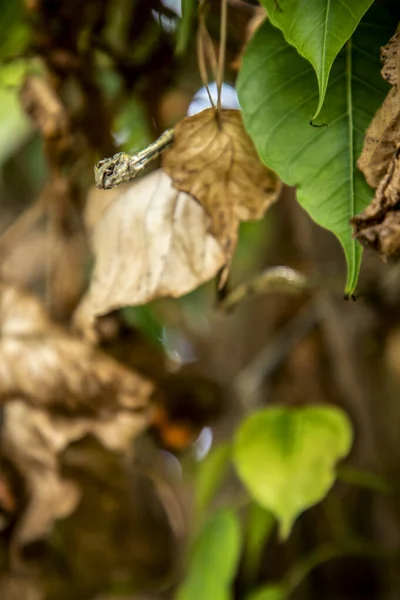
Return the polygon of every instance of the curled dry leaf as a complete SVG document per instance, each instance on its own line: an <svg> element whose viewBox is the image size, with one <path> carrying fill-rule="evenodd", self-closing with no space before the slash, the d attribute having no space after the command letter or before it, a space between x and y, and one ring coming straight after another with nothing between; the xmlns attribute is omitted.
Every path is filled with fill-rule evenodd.
<svg viewBox="0 0 400 600"><path fill-rule="evenodd" d="M69 514L75 507L80 493L74 483L60 478L59 454L72 442L90 433L97 437L105 447L116 452L127 450L132 439L146 427L150 416L148 399L153 390L152 384L141 377L67 332L51 323L38 301L30 295L10 286L2 285L0 289L0 402L4 404L3 452L24 478L28 496L27 506L17 525L14 540L14 548L46 534L54 519Z"/></svg>
<svg viewBox="0 0 400 600"><path fill-rule="evenodd" d="M80 495L79 490L74 481L63 479L60 474L59 454L71 443L91 433L108 449L114 452L122 452L127 450L132 439L143 431L147 423L147 414L134 414L124 409L107 418L99 419L92 417L66 418L29 405L21 400L13 400L5 406L5 423L3 435L3 450L24 478L28 496L28 504L17 525L13 541L15 549L47 534L54 520L68 515L76 508Z"/></svg>
<svg viewBox="0 0 400 600"><path fill-rule="evenodd" d="M281 185L277 175L261 163L253 143L244 128L240 111L236 110L222 110L218 113L213 109L207 109L178 123L174 130L174 141L172 147L163 153L163 168L171 178L175 188L189 194L199 202L210 216L211 221L210 231L220 243L227 261L225 276L237 242L239 222L261 218L267 209L278 197Z"/></svg>
<svg viewBox="0 0 400 600"><path fill-rule="evenodd" d="M391 161L387 172L381 181L376 191L373 201L363 212L352 219L356 237L364 245L376 251L384 258L393 257L399 255L400 251L400 212L397 205L400 201L400 156L399 150Z"/></svg>
<svg viewBox="0 0 400 600"><path fill-rule="evenodd" d="M107 190L100 189L93 185L88 192L83 215L85 227L87 234L91 238L94 228L97 224L104 213L108 208L120 194L130 188L129 184L122 184L117 187Z"/></svg>
<svg viewBox="0 0 400 600"><path fill-rule="evenodd" d="M381 57L384 63L382 70L382 75L392 86L383 104L376 114L366 134L363 150L357 165L363 172L369 185L376 188L376 193L371 203L363 212L352 219L355 237L364 245L375 250L384 258L395 256L400 253L400 214L398 210L398 204L400 200L400 159L399 155L400 141L400 31L394 35L386 46L382 48Z"/></svg>
<svg viewBox="0 0 400 600"><path fill-rule="evenodd" d="M136 182L119 196L103 214L94 229L92 241L96 262L89 291L78 310L81 327L82 322L124 306L144 304L153 299L166 296L178 297L187 293L216 275L226 261L216 239L208 233L209 218L199 205L187 194L178 192L173 188L170 178L161 169Z"/></svg>
<svg viewBox="0 0 400 600"><path fill-rule="evenodd" d="M140 410L146 407L148 398L152 390L152 385L141 377L92 347L52 323L39 303L34 297L11 286L1 285L0 290L0 403L15 398L23 398L35 406L50 409L59 409L64 413L75 415L108 415L123 408L130 410Z"/></svg>
<svg viewBox="0 0 400 600"><path fill-rule="evenodd" d="M391 39L387 45L381 49L381 58L383 62L382 75L392 86L385 100L372 121L366 133L363 149L357 164L358 168L363 172L369 185L376 188L383 177L387 172L389 164L395 153L399 142L400 120L400 96L399 92L400 76L400 30Z"/></svg>

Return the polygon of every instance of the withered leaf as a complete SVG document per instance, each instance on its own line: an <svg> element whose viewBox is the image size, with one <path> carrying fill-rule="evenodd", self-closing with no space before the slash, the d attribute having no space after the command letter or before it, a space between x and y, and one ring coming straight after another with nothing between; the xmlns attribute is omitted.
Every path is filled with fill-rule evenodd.
<svg viewBox="0 0 400 600"><path fill-rule="evenodd" d="M366 133L363 149L357 164L358 168L363 172L369 185L374 188L378 186L382 178L386 174L389 164L395 153L399 143L400 121L400 96L399 92L400 74L400 30L391 39L381 50L381 57L383 61L382 76L393 86L382 105L375 115Z"/></svg>
<svg viewBox="0 0 400 600"><path fill-rule="evenodd" d="M394 257L400 255L400 212L399 208L400 198L400 157L399 152L390 162L387 174L382 179L376 191L373 201L363 212L352 219L352 223L354 227L354 235L363 245L376 251L384 258Z"/></svg>
<svg viewBox="0 0 400 600"><path fill-rule="evenodd" d="M123 452L129 450L131 441L147 426L148 414L138 414L123 410L104 418L88 417L69 418L50 413L27 404L21 400L14 400L6 404L4 411L3 452L12 462L23 477L27 488L28 500L27 506L16 527L13 543L16 548L46 535L55 519L65 517L75 509L80 497L80 492L74 481L61 478L59 455L71 443L82 438L88 434L92 434L108 449L114 452Z"/></svg>
<svg viewBox="0 0 400 600"><path fill-rule="evenodd" d="M361 214L354 217L351 221L354 228L354 236L365 246L375 250L385 259L396 256L400 254L400 214L398 204L400 200L400 160L399 156L400 140L400 31L398 31L381 51L381 57L384 63L382 70L382 76L393 86L384 101L367 130L363 150L357 165L363 172L369 185L376 188L376 193L371 203Z"/></svg>
<svg viewBox="0 0 400 600"><path fill-rule="evenodd" d="M189 195L177 192L172 186L170 178L161 169L130 185L105 211L95 227L92 241L96 262L89 290L78 311L85 318L102 315L120 307L146 303L155 298L167 296L178 297L189 292L216 275L226 261L217 240L207 232L209 219L204 211Z"/></svg>
<svg viewBox="0 0 400 600"><path fill-rule="evenodd" d="M23 398L37 407L58 409L65 413L81 415L108 415L121 409L140 410L146 408L149 395L153 388L151 383L94 348L51 322L38 301L32 296L12 286L0 285L0 404L14 398Z"/></svg>
<svg viewBox="0 0 400 600"><path fill-rule="evenodd" d="M277 175L261 163L253 143L244 128L240 111L236 110L222 110L218 112L210 108L183 120L174 128L174 141L172 147L163 153L163 168L171 177L174 187L189 194L202 205L211 218L211 226L210 231L220 243L229 265L237 242L239 221L260 219L268 208L278 197L281 185Z"/></svg>
<svg viewBox="0 0 400 600"><path fill-rule="evenodd" d="M69 514L76 507L80 492L74 482L64 480L60 475L59 454L72 442L92 433L106 448L114 452L127 451L133 438L145 429L150 417L149 397L153 390L151 383L51 322L38 301L32 296L14 287L3 284L0 289L0 402L4 404L4 424L2 434L2 450L24 479L28 495L27 507L18 521L13 541L14 549L29 541L45 535L55 519Z"/></svg>

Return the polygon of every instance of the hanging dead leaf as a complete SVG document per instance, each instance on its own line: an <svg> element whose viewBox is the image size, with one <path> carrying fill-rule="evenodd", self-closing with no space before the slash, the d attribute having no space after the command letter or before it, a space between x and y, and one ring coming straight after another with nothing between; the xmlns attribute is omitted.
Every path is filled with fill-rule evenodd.
<svg viewBox="0 0 400 600"><path fill-rule="evenodd" d="M228 267L236 246L239 222L243 220L261 219L268 207L278 198L281 185L277 175L261 163L253 143L244 128L240 111L236 110L222 110L218 113L213 109L207 109L178 123L174 130L174 141L172 147L163 153L163 168L171 178L175 188L191 195L202 205L211 218L210 231L220 243L225 255Z"/></svg>
<svg viewBox="0 0 400 600"><path fill-rule="evenodd" d="M352 223L354 227L354 235L362 244L376 251L384 258L394 257L400 254L400 213L398 205L400 201L400 152L398 151L396 157L391 160L388 171L380 183L376 191L373 201L363 212L352 219Z"/></svg>
<svg viewBox="0 0 400 600"><path fill-rule="evenodd" d="M142 432L147 424L147 417L145 413L139 415L123 410L106 418L72 418L62 417L31 406L20 400L8 402L5 408L5 424L3 434L3 452L13 463L23 477L26 485L29 500L27 506L16 527L13 543L16 550L25 544L47 535L55 519L67 517L76 507L81 495L75 481L63 479L60 474L59 456L69 444L82 438L88 434L92 434L108 449L114 452L123 452L129 450L132 439Z"/></svg>
<svg viewBox="0 0 400 600"><path fill-rule="evenodd" d="M91 238L94 228L107 209L123 191L129 189L130 185L125 183L111 189L106 190L100 189L95 186L91 187L87 195L83 217L87 234Z"/></svg>
<svg viewBox="0 0 400 600"><path fill-rule="evenodd" d="M100 219L94 230L93 245L96 263L89 291L78 310L80 326L82 322L124 306L144 304L155 298L167 296L177 297L182 296L216 275L225 262L224 256L215 238L207 232L209 219L201 207L187 194L179 193L173 188L170 178L159 169L132 185L113 202Z"/></svg>
<svg viewBox="0 0 400 600"><path fill-rule="evenodd" d="M400 215L398 204L400 200L400 93L399 89L400 79L400 31L394 35L386 46L382 48L381 57L384 63L382 70L382 76L393 86L381 107L376 114L367 131L362 153L357 164L364 174L368 183L377 189L371 204L360 214L354 217L351 221L354 228L354 237L364 245L378 252L384 259L400 255Z"/></svg>
<svg viewBox="0 0 400 600"><path fill-rule="evenodd" d="M366 132L363 149L357 164L358 168L363 172L369 185L376 188L388 170L389 164L395 153L399 143L400 121L400 96L399 92L400 74L400 30L391 39L381 50L381 58L383 62L382 76L393 86L375 116Z"/></svg>
<svg viewBox="0 0 400 600"><path fill-rule="evenodd" d="M152 390L152 385L137 374L126 368L81 340L51 323L40 304L34 297L11 286L1 285L0 293L0 403L15 398L24 398L37 407L59 409L66 413L78 415L106 415L124 408L138 411L146 408L148 398Z"/></svg>
<svg viewBox="0 0 400 600"><path fill-rule="evenodd" d="M148 425L150 417L149 397L153 390L152 383L52 323L37 300L32 296L4 283L0 288L0 400L4 405L4 424L2 434L2 451L23 477L27 489L28 503L17 524L13 542L14 551L26 543L46 534L55 519L69 514L76 507L80 493L74 482L63 480L60 475L59 454L72 442L90 434L94 435L105 447L114 452L128 451L132 440Z"/></svg>

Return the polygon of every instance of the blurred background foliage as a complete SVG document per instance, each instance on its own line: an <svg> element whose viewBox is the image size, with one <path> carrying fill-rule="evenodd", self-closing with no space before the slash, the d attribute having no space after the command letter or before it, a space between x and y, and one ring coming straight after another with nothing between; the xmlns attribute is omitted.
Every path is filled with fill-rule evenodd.
<svg viewBox="0 0 400 600"><path fill-rule="evenodd" d="M129 307L100 321L101 348L123 363L158 382L157 414L148 432L135 445L135 458L122 460L106 452L91 437L71 445L63 455L63 470L78 480L84 494L76 512L58 523L45 539L24 549L25 569L19 575L9 568L9 543L19 510L7 508L0 493L3 520L0 545L1 599L98 600L170 598L195 599L307 600L394 600L400 597L400 448L398 443L400 422L400 278L398 268L366 255L357 303L342 301L345 268L339 246L330 234L317 228L295 202L295 191L285 187L280 200L261 222L242 224L229 285L246 281L270 265L287 265L328 278L335 290L293 294L271 293L246 299L231 315L215 311L217 287L213 281L179 300L158 300L142 307ZM92 261L83 223L87 195L101 193L93 188L93 163L119 150L138 151L183 117L201 84L196 57L197 2L188 0L0 0L0 249L2 278L32 290L41 297L54 320L68 325L88 282ZM252 410L269 404L283 407L324 404L343 408L353 423L355 442L348 461L338 471L338 480L323 501L300 516L287 540L280 540L273 515L251 498L232 470L231 442L239 424ZM233 83L240 65L241 50L259 15L258 2L229 0L226 82ZM217 48L219 33L219 2L210 2L209 31ZM11 472L12 490L19 490L18 474ZM268 472L269 464L260 466L260 477ZM47 101L55 110L42 112Z"/></svg>

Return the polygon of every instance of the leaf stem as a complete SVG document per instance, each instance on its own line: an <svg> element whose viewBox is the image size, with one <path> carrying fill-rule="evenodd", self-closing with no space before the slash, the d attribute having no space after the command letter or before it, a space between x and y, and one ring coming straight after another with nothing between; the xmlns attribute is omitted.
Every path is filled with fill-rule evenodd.
<svg viewBox="0 0 400 600"><path fill-rule="evenodd" d="M218 91L217 102L217 111L220 111L222 106L222 85L224 73L227 32L227 0L221 0L221 10L220 33L219 55L218 66L218 74L217 87Z"/></svg>

